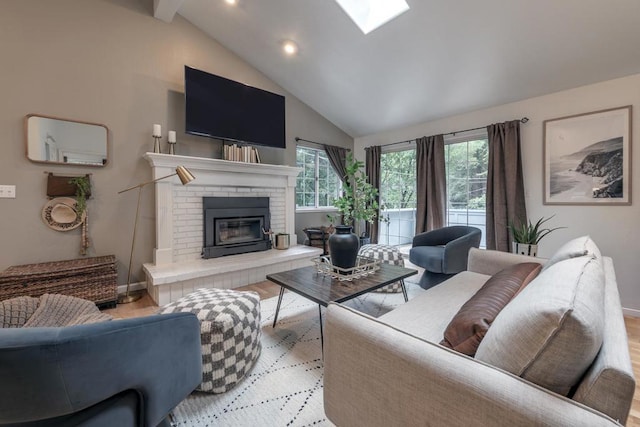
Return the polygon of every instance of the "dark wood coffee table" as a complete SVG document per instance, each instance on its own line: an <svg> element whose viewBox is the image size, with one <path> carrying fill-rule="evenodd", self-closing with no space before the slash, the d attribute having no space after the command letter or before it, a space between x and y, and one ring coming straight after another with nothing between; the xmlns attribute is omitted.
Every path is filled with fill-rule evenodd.
<svg viewBox="0 0 640 427"><path fill-rule="evenodd" d="M341 281L318 272L315 266L310 266L268 275L267 279L281 286L274 318L273 327L276 325L279 311L285 289L292 291L318 304L320 323L321 343L323 343L322 318L321 306L325 307L331 302L344 302L374 290L399 281L401 285L405 303L408 299L404 279L418 273L417 270L383 263L375 273L361 278L348 281Z"/></svg>

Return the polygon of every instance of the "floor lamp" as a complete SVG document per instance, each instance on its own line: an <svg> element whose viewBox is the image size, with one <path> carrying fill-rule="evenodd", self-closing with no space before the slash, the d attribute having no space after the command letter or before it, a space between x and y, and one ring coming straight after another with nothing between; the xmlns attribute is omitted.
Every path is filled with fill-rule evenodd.
<svg viewBox="0 0 640 427"><path fill-rule="evenodd" d="M122 304L130 303L136 301L141 298L141 295L129 295L130 289L132 264L136 237L136 233L141 196L143 187L149 184L177 175L184 186L195 179L194 175L184 166L178 166L175 173L165 176L119 191L118 194L120 194L137 188L139 190L135 218L133 234L127 279L126 294L118 296L117 303Z"/></svg>

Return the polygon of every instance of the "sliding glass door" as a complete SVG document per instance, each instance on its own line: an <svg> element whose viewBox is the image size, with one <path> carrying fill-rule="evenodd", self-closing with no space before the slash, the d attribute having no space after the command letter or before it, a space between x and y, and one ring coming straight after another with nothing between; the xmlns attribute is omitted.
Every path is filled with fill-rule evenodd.
<svg viewBox="0 0 640 427"><path fill-rule="evenodd" d="M486 191L488 156L488 139L475 136L474 138L448 143L445 138L445 151L447 198L447 225L467 225L477 227L482 230L482 236L481 247L485 247L486 201Z"/></svg>
<svg viewBox="0 0 640 427"><path fill-rule="evenodd" d="M379 226L379 233L378 242L382 244L399 245L411 243L415 232L416 192L416 169L415 148L403 151L385 152L381 153L381 172L380 197L383 208L380 215L384 218L388 218L388 222L381 222Z"/></svg>
<svg viewBox="0 0 640 427"><path fill-rule="evenodd" d="M445 157L447 192L446 225L468 225L480 228L483 233L481 247L485 247L486 199L486 186L488 162L488 142L485 130L481 130L470 134L446 135L445 140ZM397 245L410 244L415 234L416 190L416 170L415 145L411 144L398 151L386 151L381 154L381 216L388 219L388 222L380 222L378 242L382 244Z"/></svg>

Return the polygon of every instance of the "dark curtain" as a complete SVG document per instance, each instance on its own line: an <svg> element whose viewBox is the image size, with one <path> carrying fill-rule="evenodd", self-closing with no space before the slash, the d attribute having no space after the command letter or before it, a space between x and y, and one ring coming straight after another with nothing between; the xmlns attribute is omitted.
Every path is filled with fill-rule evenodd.
<svg viewBox="0 0 640 427"><path fill-rule="evenodd" d="M340 147L328 145L324 145L324 149L327 155L329 161L334 170L343 182L344 184L346 177L346 161L347 149Z"/></svg>
<svg viewBox="0 0 640 427"><path fill-rule="evenodd" d="M380 191L381 147L378 146L365 147L366 158L365 156L365 170L368 183L378 190L377 201L379 207L380 203ZM378 218L372 223L366 223L366 233L370 238L372 244L378 243L379 221L380 210L378 208Z"/></svg>
<svg viewBox="0 0 640 427"><path fill-rule="evenodd" d="M444 138L442 134L428 137L423 137L416 140L416 171L417 189L416 234L445 226L446 187L444 148Z"/></svg>
<svg viewBox="0 0 640 427"><path fill-rule="evenodd" d="M508 226L510 222L527 222L521 156L520 121L516 120L508 122L495 124L487 126L489 149L486 203L486 248L510 252L510 239Z"/></svg>

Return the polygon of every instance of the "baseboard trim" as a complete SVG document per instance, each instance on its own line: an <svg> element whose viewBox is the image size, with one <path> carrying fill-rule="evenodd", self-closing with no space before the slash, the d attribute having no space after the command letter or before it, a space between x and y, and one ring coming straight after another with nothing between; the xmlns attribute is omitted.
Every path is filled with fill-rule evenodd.
<svg viewBox="0 0 640 427"><path fill-rule="evenodd" d="M130 291L132 291L143 290L147 288L146 281L142 281L144 282L140 282L132 283L130 285ZM126 288L127 288L126 284L124 285L118 285L117 290L118 295L126 293Z"/></svg>
<svg viewBox="0 0 640 427"><path fill-rule="evenodd" d="M640 318L640 310L635 309L623 308L623 314L627 316Z"/></svg>

